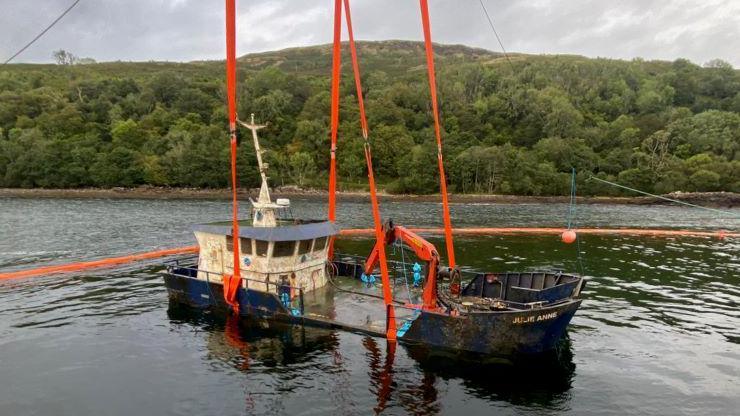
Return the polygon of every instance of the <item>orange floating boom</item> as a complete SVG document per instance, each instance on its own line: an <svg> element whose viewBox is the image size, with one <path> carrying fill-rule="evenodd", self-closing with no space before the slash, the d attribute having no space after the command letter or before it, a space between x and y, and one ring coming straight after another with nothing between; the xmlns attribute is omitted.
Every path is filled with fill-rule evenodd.
<svg viewBox="0 0 740 416"><path fill-rule="evenodd" d="M32 269L28 269L5 273L0 273L0 280L30 277L62 272L70 272L107 267L145 260L175 255L189 254L198 252L198 246L188 246L176 248L160 250L123 256L91 261L49 266Z"/></svg>
<svg viewBox="0 0 740 416"><path fill-rule="evenodd" d="M0 280L39 276L55 273L80 271L113 266L139 261L175 255L198 253L198 245L182 247L135 254L92 261L50 266L4 273L0 273ZM740 238L740 233L720 230L716 231L685 230L653 229L625 228L617 229L611 228L585 228L576 230L578 234L604 235L625 235L663 237L703 237L726 238ZM514 234L531 235L559 235L566 229L562 228L544 228L510 227L502 228L484 227L482 228L456 228L451 231L458 235L510 235ZM359 228L357 229L345 229L340 231L340 236L373 236L376 231L372 228ZM412 232L432 234L444 234L444 228L409 228Z"/></svg>
<svg viewBox="0 0 740 416"><path fill-rule="evenodd" d="M613 234L662 237L715 237L722 238L727 237L736 238L740 237L740 233L723 231L678 230L662 229L618 228L582 228L576 230L577 234L609 235ZM476 228L456 228L452 229L453 233L459 235L496 235L519 234L531 234L560 235L565 229L559 228L515 227L486 227ZM374 230L369 228L359 228L357 229L344 229L340 231L340 235L345 236L361 236L374 234ZM408 228L417 233L442 234L445 232L444 228Z"/></svg>

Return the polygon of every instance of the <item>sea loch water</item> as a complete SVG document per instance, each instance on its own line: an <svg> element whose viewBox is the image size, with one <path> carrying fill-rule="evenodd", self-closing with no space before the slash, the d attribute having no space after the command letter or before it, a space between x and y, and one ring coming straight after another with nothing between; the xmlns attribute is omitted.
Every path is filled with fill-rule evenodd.
<svg viewBox="0 0 740 416"><path fill-rule="evenodd" d="M234 320L169 305L156 262L137 264L118 269L0 282L0 415L259 414L479 414L734 414L740 404L740 240L701 238L655 238L620 236L581 236L582 266L589 280L582 304L557 355L518 365L456 363L399 345L391 366L384 340L344 332L284 327L239 326ZM229 209L226 201L43 199L0 198L0 271L193 244L190 224L228 218ZM548 267L580 272L575 245L563 245L555 236L494 236L456 239L458 262L467 267L500 271ZM584 226L739 229L740 220L721 220L714 214L685 208L595 205L579 207L579 223ZM460 226L561 226L565 221L566 205L511 205L467 204L452 206L453 222ZM390 201L383 204L383 216L405 225L438 225L439 204ZM340 202L339 217L345 227L369 226L369 206L363 202ZM293 209L305 216L321 217L325 212L324 200L295 200ZM370 240L353 239L340 242L341 249L362 254L370 249Z"/></svg>

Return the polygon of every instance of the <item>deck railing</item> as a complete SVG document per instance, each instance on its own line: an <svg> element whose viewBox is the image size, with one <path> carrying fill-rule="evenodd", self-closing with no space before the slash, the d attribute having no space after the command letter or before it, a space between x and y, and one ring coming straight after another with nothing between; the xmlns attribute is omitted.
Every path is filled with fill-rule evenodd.
<svg viewBox="0 0 740 416"><path fill-rule="evenodd" d="M250 283L257 284L264 284L266 289L264 292L272 294L269 287L274 286L275 290L274 294L278 295L280 302L287 308L291 307L285 304L281 296L287 290L289 294L296 290L298 294L300 315L303 315L305 311L304 300L304 289L277 281L272 281L269 279L271 275L279 275L284 273L270 273L250 271L252 273L266 276L266 280L257 279L253 278L241 277L240 280L244 281L244 288L250 290ZM205 274L206 282L210 284L212 275L219 276L222 281L224 273L211 271L182 265L181 262L185 260L193 260L191 259L175 259L165 263L167 268L168 273L183 276L190 278L196 278L201 273ZM251 289L256 290L263 291L258 289ZM291 314L294 311L290 310ZM291 302L293 300L291 295Z"/></svg>

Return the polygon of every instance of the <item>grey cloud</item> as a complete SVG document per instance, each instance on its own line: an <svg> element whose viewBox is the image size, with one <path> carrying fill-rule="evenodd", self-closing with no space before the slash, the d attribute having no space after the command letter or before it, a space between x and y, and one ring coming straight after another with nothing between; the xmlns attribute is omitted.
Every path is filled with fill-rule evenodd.
<svg viewBox="0 0 740 416"><path fill-rule="evenodd" d="M682 56L700 64L714 58L721 58L740 68L740 2L732 0L627 0L612 2L577 0L545 1L516 1L484 0L508 51L531 53L562 53L630 59L635 57L672 60ZM61 48L99 60L168 60L183 61L222 58L224 51L223 28L223 2L210 0L82 0L79 5L41 40L18 58L18 62L49 62L52 51ZM239 54L331 42L332 0L253 0L238 2ZM417 0L353 0L352 6L357 39L422 39ZM499 50L477 0L430 0L434 41L444 43L458 43ZM0 58L7 57L24 44L70 4L70 0L0 0Z"/></svg>

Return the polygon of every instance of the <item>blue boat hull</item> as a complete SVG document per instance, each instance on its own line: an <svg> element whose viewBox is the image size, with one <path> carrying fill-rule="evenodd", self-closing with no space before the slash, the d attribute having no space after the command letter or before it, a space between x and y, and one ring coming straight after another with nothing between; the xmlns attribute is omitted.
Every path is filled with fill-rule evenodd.
<svg viewBox="0 0 740 416"><path fill-rule="evenodd" d="M403 337L404 341L419 343L447 349L484 354L499 355L536 354L554 349L565 332L568 325L581 303L580 299L563 302L557 305L525 311L506 311L474 313L458 317L424 311L413 322Z"/></svg>
<svg viewBox="0 0 740 416"><path fill-rule="evenodd" d="M553 350L565 332L568 324L581 303L581 299L569 299L557 304L530 310L479 312L459 316L423 311L418 311L399 325L398 340L406 343L468 353L501 356L513 356L523 354L536 354ZM287 308L275 294L241 288L237 294L241 317L265 319L310 326L341 329L384 337L384 332L312 316L303 316L303 311ZM221 285L192 277L169 273L165 277L165 283L171 298L176 301L197 308L208 308L227 309Z"/></svg>

